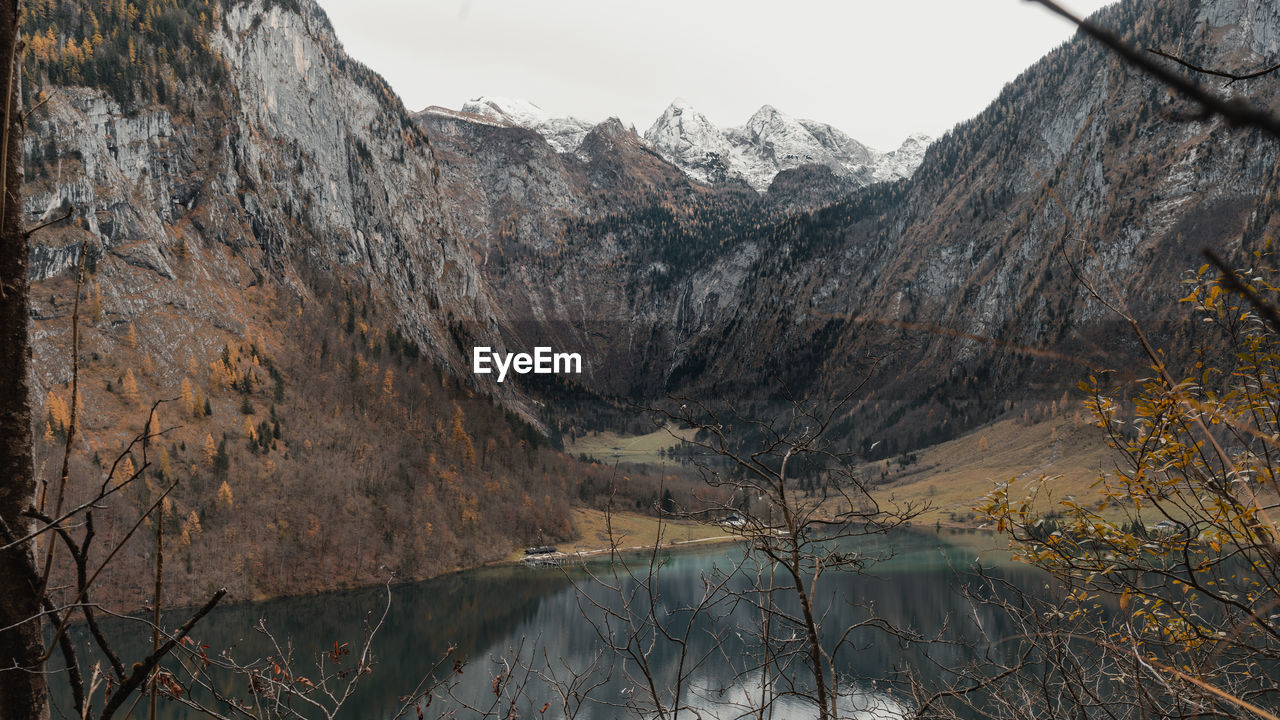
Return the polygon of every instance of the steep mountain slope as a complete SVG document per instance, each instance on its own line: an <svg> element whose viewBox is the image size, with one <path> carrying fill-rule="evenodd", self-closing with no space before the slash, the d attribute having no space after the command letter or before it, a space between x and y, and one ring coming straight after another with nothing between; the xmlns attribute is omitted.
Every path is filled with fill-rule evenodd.
<svg viewBox="0 0 1280 720"><path fill-rule="evenodd" d="M1088 295L1087 281L1108 299L1126 304L1161 344L1176 343L1194 329L1161 323L1175 316L1181 274L1200 264L1198 250L1209 245L1230 252L1256 249L1275 222L1276 142L1255 135L1175 118L1191 110L1093 43L1079 37L1047 56L1012 83L988 109L932 145L911 181L870 189L820 212L779 225L736 251L761 256L722 325L754 324L756 335L740 345L709 337L691 355L704 360L706 377L727 377L760 356L762 340L768 343L766 367L787 368L797 347L815 350L818 396L833 396L859 375L846 358L881 354L887 329L901 346L880 363L880 381L849 418L849 428L869 440L889 434L885 450L927 442L1005 409L1006 402L1049 397L1090 368L1142 367L1133 338L1113 314ZM1207 66L1246 67L1274 55L1280 33L1280 11L1240 1L1120 3L1096 18L1143 47L1174 47ZM1274 108L1280 95L1271 80L1232 90ZM766 295L755 290L766 282L775 290Z"/></svg>
<svg viewBox="0 0 1280 720"><path fill-rule="evenodd" d="M77 498L104 481L117 485L140 473L98 519L100 536L119 539L144 508L175 480L166 521L174 557L168 565L171 602L193 602L213 583L229 584L238 599L380 581L388 567L408 579L505 556L516 543L570 535L569 498L591 501L608 486L606 469L571 462L519 416L525 404L509 390L497 404L467 371L472 343L502 344L494 302L479 273L475 251L451 226L437 189L441 167L426 138L382 80L344 55L323 14L311 3L144 2L133 7L149 22L142 28L86 3L58 2L29 18L25 34L46 39L30 57L26 79L31 94L47 93L27 120L25 209L29 226L71 215L33 236L33 324L39 472L55 473L70 417L70 335L75 269L83 257L87 272L81 315L79 434L72 458ZM141 603L150 546L136 537L114 565L106 593L130 603ZM119 456L148 419L152 399L163 399L154 423L164 434ZM122 62L134 73L119 86L95 79ZM621 491L648 499L657 492L640 475ZM161 62L185 49L199 63ZM98 47L95 21L113 29Z"/></svg>
<svg viewBox="0 0 1280 720"><path fill-rule="evenodd" d="M727 192L693 192L653 182L647 199L566 209L563 226L502 233L504 252L481 268L505 308L518 308L532 327L568 324L596 372L582 380L588 387L645 399L678 392L734 399L765 413L781 383L797 394L836 398L874 363L877 390L856 399L841 429L864 448L879 438L878 455L950 436L1022 403L1049 402L1092 368L1142 367L1134 339L1076 275L1110 298L1116 291L1160 343L1183 343L1192 330L1175 322L1179 279L1208 244L1230 252L1256 248L1274 221L1276 145L1260 136L1176 118L1191 109L1090 41L1076 37L1014 80L988 109L927 148L912 178L841 193L838 172L808 166L783 175L777 189L754 203ZM1229 67L1261 66L1275 51L1280 25L1275 12L1241 0L1165 1L1120 3L1097 18L1141 46L1176 47L1202 64ZM710 179L729 178L725 135L689 107L676 104L649 138L679 164ZM1280 96L1269 79L1229 90L1272 106ZM784 140L797 130L769 135L775 114L765 111L754 125L757 137ZM516 174L526 171L511 155L495 152L484 157ZM526 222L528 209L508 208L509 228ZM902 155L920 153L920 143L907 143Z"/></svg>
<svg viewBox="0 0 1280 720"><path fill-rule="evenodd" d="M450 333L461 323L491 333L494 318L469 249L449 232L434 187L438 170L428 147L399 102L379 78L346 58L319 10L306 3L295 13L282 5L236 4L218 17L221 27L209 37L210 50L224 61L225 81L215 86L195 78L184 83L173 105L142 104L125 109L99 91L62 88L32 118L25 151L36 165L25 203L32 224L54 217L63 203L72 203L84 229L105 253L130 261L125 265L150 272L133 280L149 302L188 308L215 324L240 316L232 301L184 296L190 290L211 292L251 270L296 287L294 265L302 258L322 266L349 267L385 295L414 300L396 305L398 323L444 364L459 370L465 364ZM37 248L37 280L65 270L73 263L80 236L64 253L44 241ZM203 283L174 282L173 260L181 252L212 271ZM123 319L144 318L153 308L140 303ZM230 266L246 264L237 274Z"/></svg>

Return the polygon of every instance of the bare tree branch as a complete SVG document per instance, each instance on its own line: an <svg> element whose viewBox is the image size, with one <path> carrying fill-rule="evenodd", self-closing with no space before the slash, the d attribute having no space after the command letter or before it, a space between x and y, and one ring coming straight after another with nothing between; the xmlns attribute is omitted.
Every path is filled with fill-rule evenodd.
<svg viewBox="0 0 1280 720"><path fill-rule="evenodd" d="M70 218L74 214L75 210L74 206L69 206L64 213L64 214L54 219L46 221L24 231L24 237L28 238L38 231L50 226L60 223ZM85 250L82 245L81 253L83 258Z"/></svg>
<svg viewBox="0 0 1280 720"><path fill-rule="evenodd" d="M1211 249L1205 248L1203 254L1207 260L1222 273L1222 283L1224 287L1243 296L1276 331L1280 333L1280 310L1260 297L1257 293L1244 283L1236 272L1228 266L1221 256Z"/></svg>
<svg viewBox="0 0 1280 720"><path fill-rule="evenodd" d="M1075 24L1083 32L1103 44L1129 63L1150 75L1162 83L1198 103L1208 114L1221 116L1230 124L1237 127L1258 129L1280 140L1280 118L1241 99L1225 99L1205 89L1188 79L1158 64L1108 30L1099 27L1075 15L1052 0L1029 0L1045 7Z"/></svg>
<svg viewBox="0 0 1280 720"><path fill-rule="evenodd" d="M138 687L148 678L159 662L176 645L182 641L199 620L209 613L227 593L226 588L221 588L179 628L177 632L141 663L135 667L133 671L108 699L101 716L101 720L109 720Z"/></svg>
<svg viewBox="0 0 1280 720"><path fill-rule="evenodd" d="M1223 87L1228 87L1238 81L1253 79L1267 75L1280 69L1280 64L1249 73L1239 74L1202 67L1160 49L1148 47L1147 52L1169 59L1197 72L1230 79Z"/></svg>

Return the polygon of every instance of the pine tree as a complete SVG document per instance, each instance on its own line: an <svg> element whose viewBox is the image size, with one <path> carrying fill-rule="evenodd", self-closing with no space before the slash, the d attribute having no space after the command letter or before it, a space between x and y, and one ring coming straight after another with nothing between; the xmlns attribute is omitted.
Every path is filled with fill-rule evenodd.
<svg viewBox="0 0 1280 720"><path fill-rule="evenodd" d="M196 404L196 399L188 378L184 377L180 387L180 399L185 413L189 416L198 416L200 408Z"/></svg>
<svg viewBox="0 0 1280 720"><path fill-rule="evenodd" d="M121 393L124 400L130 405L138 403L138 387L131 368L126 370L125 374L121 382Z"/></svg>
<svg viewBox="0 0 1280 720"><path fill-rule="evenodd" d="M92 320L92 324L96 326L101 323L103 316L100 291L96 282L93 282L92 289L89 300L89 309Z"/></svg>
<svg viewBox="0 0 1280 720"><path fill-rule="evenodd" d="M217 446L211 434L206 434L206 436L203 447L203 452L205 460L208 464L213 464L217 453Z"/></svg>
<svg viewBox="0 0 1280 720"><path fill-rule="evenodd" d="M226 449L226 441L225 438L218 444L213 463L213 472L216 477L225 477L229 471L230 463L230 459Z"/></svg>
<svg viewBox="0 0 1280 720"><path fill-rule="evenodd" d="M184 521L181 532L180 545L185 547L190 545L193 537L201 533L202 529L199 516L195 510L191 510ZM226 487L229 495L230 490L224 482L222 487ZM220 486L220 494L222 489Z"/></svg>
<svg viewBox="0 0 1280 720"><path fill-rule="evenodd" d="M464 423L465 417L462 410L455 400L454 405L455 412L453 416L451 432L452 440L454 446L461 449L465 460L468 465L474 465L476 457L472 440L466 431Z"/></svg>
<svg viewBox="0 0 1280 720"><path fill-rule="evenodd" d="M234 499L231 489L224 479L219 488L217 494L217 501L218 507L230 509L234 506Z"/></svg>
<svg viewBox="0 0 1280 720"><path fill-rule="evenodd" d="M133 463L130 457L126 456L117 466L115 472L111 478L117 486L133 477L136 471Z"/></svg>
<svg viewBox="0 0 1280 720"><path fill-rule="evenodd" d="M47 405L47 412L52 428L60 432L64 432L69 429L70 421L70 414L66 402L59 396L55 393L51 392L48 396L46 403Z"/></svg>
<svg viewBox="0 0 1280 720"><path fill-rule="evenodd" d="M396 395L394 383L393 371L389 368L385 371L383 386L383 395L386 400L390 401L395 399Z"/></svg>

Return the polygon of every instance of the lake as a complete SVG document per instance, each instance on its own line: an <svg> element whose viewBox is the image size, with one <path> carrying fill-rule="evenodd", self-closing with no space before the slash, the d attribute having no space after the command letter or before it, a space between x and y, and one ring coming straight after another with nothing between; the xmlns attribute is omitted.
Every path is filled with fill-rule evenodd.
<svg viewBox="0 0 1280 720"><path fill-rule="evenodd" d="M424 582L392 587L390 610L371 647L376 661L338 717L380 720L392 718L430 669L454 646L440 673L454 682L449 697L437 697L426 710L429 718L450 707L466 718L498 701L513 687L522 687L525 698L516 706L521 717L564 717L562 698L545 676L564 678L595 668L580 689L590 700L569 705L584 720L622 717L645 696L643 675L635 662L618 663L612 653L602 653L603 636L620 645L630 635L619 594L642 606L648 598L642 582L600 560L582 568L499 566L463 572ZM850 547L871 557L891 556L861 574L825 573L814 597L826 635L834 636L874 615L917 636L955 641L913 645L874 629L857 632L835 657L844 681L841 700L846 714L867 717L894 717L903 702L902 672L911 671L925 683L945 683L948 669L1002 647L983 641L1015 632L997 611L970 603L963 590L984 591L969 571L976 560L1012 585L1031 590L1045 587L1045 575L1009 561L990 534L900 531L889 536L861 539ZM217 608L192 633L213 654L226 651L241 662L290 652L295 674L317 679L316 658L323 656L331 669L335 643L357 653L362 643L361 628L381 616L388 595L385 587ZM738 603L720 602L693 619L681 673L678 646L667 641L632 645L646 655L655 684L665 688L685 677L681 700L710 716L735 717L758 696L764 679L757 666L759 613L751 606L763 567L753 567L723 581L738 594ZM747 555L743 544L722 544L662 553L653 615L677 632L690 625L690 608L705 596L707 578L721 578ZM120 620L107 626L128 661L146 655L151 635L141 624ZM777 706L776 719L813 717L813 708L792 698ZM250 699L246 683L226 675L217 675L216 684L227 696ZM159 717L173 719L203 717L171 700L161 699ZM502 672L505 661L527 669L513 673L501 693L494 695L494 675ZM803 682L803 674L784 672L771 680L773 688ZM70 716L68 694L55 689L57 709ZM625 562L643 576L645 556L629 555ZM790 628L771 627L780 646L790 642ZM278 652L256 627L260 620L282 646ZM186 614L168 614L165 626L178 625ZM795 606L788 595L777 600L787 611ZM460 674L452 673L455 659L466 661ZM341 667L351 667L354 655L345 655ZM85 647L86 633L76 633L77 644ZM133 713L145 718L145 701ZM925 646L933 661L922 659ZM404 717L417 718L412 707Z"/></svg>

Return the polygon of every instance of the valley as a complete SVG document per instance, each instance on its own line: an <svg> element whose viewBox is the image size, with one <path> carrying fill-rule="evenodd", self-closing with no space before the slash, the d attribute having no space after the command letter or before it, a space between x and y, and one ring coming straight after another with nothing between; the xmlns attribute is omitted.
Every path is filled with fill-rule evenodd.
<svg viewBox="0 0 1280 720"><path fill-rule="evenodd" d="M1173 358L1202 335L1176 304L1205 245L1240 259L1263 246L1276 227L1276 142L1252 133L1227 133L1220 123L1170 123L1179 101L1083 38L1073 39L1015 78L986 110L935 140L915 134L887 153L868 147L831 126L764 105L740 127L721 128L678 99L643 133L614 119L594 124L549 114L529 102L482 97L457 109L408 110L378 75L344 53L321 9L307 1L216 4L187 0L147 11L169 19L101 46L135 48L128 82L105 80L119 50L75 56L98 16L68 1L26 18L25 33L46 38L27 59L27 95L41 99L28 120L24 213L29 226L71 215L32 237L34 398L41 478L53 478L66 434L75 267L86 264L80 346L81 430L72 461L87 490L142 427L151 399L163 399L165 469L152 458L126 509L136 510L173 478L176 508L166 531L184 534L182 600L193 601L216 577L237 576L236 594L249 599L371 583L384 565L408 580L490 562L542 536L565 541L583 534L576 512L608 502L650 514L664 487L692 508L701 486L690 466L661 467L671 447L652 440L653 419L636 408L671 408L691 398L767 422L799 403L825 404L857 387L829 435L883 489L934 506L921 522L978 523L971 510L989 484L1048 473L1071 495L1095 481L1107 451L1084 433L1076 384L1092 370L1122 395L1147 373L1137 340L1107 305L1126 307ZM1206 5L1120 2L1098 17L1144 45L1181 44L1213 64L1267 52L1280 35L1277 17L1248 15L1239 0ZM582 374L475 374L470 368L476 346L506 355L547 347L581 356ZM1269 107L1280 96L1260 81L1237 91ZM135 577L152 551L137 543L119 577ZM121 582L119 598L141 603L143 584ZM1188 37L1184 29L1213 20L1216 32ZM612 462L641 463L616 478Z"/></svg>
<svg viewBox="0 0 1280 720"><path fill-rule="evenodd" d="M385 77L348 52L318 0L37 0L0 7L0 63L14 64L0 172L0 377L0 717L276 719L742 717L1003 719L1273 716L1280 660L1280 309L1275 240L1280 217L1280 6L1249 0L1119 0L1082 21L1048 0L1027 3L1079 30L1007 81L989 103L934 138L895 112L930 86L937 117L959 117L956 101L906 67L923 31L976 39L977 5L825 7L816 13L709 2L677 12L565 1L531 16L527 4L459 3L451 20L433 3L404 9L404 27L376 29L388 46L412 26L415 53L453 47L454 59L412 71L439 92L472 70L505 69L531 90L596 92L621 106L588 122L503 93L410 108ZM927 68L965 87L983 53L1014 54L1015 36ZM893 119L894 142L876 148L836 126L857 118ZM850 64L812 51L836 28ZM572 76L532 83L557 57L577 62ZM720 81L695 103L678 97L709 71ZM640 125L633 97L663 92ZM884 72L902 74L891 93L868 91ZM803 37L781 36L802 17Z"/></svg>

